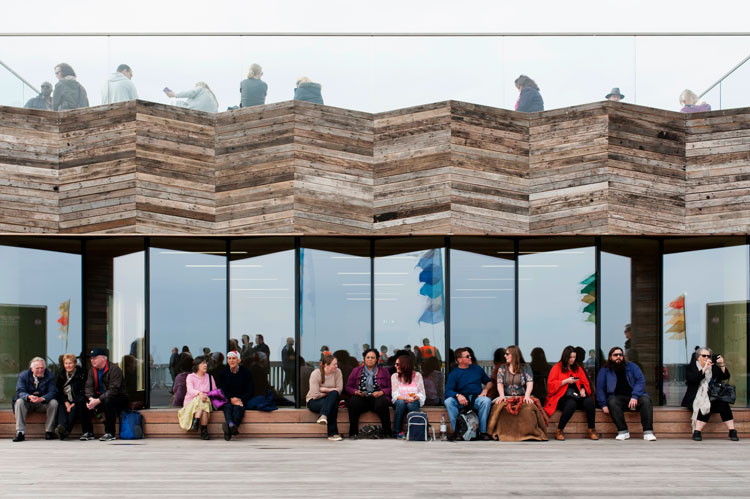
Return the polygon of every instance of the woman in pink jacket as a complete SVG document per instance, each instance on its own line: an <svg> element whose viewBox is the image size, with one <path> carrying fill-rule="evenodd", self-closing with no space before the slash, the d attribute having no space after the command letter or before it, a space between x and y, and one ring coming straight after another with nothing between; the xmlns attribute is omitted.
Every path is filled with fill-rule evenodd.
<svg viewBox="0 0 750 499"><path fill-rule="evenodd" d="M178 413L180 427L187 431L197 431L200 425L201 439L208 440L209 438L207 427L209 415L212 409L211 402L207 394L216 386L211 374L207 374L207 361L205 356L199 356L193 361L192 373L187 376L186 381L186 392L182 408Z"/></svg>

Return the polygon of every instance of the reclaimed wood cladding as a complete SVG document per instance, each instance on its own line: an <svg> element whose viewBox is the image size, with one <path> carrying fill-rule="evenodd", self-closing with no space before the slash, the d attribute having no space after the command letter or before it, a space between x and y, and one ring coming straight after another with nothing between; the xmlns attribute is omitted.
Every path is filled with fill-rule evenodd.
<svg viewBox="0 0 750 499"><path fill-rule="evenodd" d="M374 114L293 101L232 111L213 115L150 102L136 101L59 113L0 107L0 232L8 233L361 234L670 234L747 232L750 221L750 108L687 115L628 104L605 102L528 114L460 102L448 101Z"/></svg>

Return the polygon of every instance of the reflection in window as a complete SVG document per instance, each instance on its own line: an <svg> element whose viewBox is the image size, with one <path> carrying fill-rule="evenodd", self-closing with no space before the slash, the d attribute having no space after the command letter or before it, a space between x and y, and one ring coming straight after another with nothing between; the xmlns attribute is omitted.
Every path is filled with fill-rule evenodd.
<svg viewBox="0 0 750 499"><path fill-rule="evenodd" d="M54 372L63 353L73 353L78 357L82 351L81 266L80 245L76 242L72 244L62 244L61 247L69 246L70 253L29 248L0 245L0 328L0 407L8 408L15 391L17 376L19 372L27 368L31 359L36 356L45 358L48 365Z"/></svg>
<svg viewBox="0 0 750 499"><path fill-rule="evenodd" d="M591 278L595 273L595 249L591 238L546 238L520 241L519 260L519 343L524 357L531 365L534 375L534 395L543 400L546 396L546 379L551 365L559 361L564 347L570 345L579 348L579 357L584 358L595 345L595 302L589 302L596 284Z"/></svg>
<svg viewBox="0 0 750 499"><path fill-rule="evenodd" d="M706 346L716 354L722 354L732 376L730 382L736 385L737 397L736 406L747 406L747 346L748 260L748 248L740 238L718 240L711 238L704 242L700 240L665 240L663 299L663 361L667 372L664 384L667 405L679 406L685 391L685 365L691 361L695 347Z"/></svg>
<svg viewBox="0 0 750 499"><path fill-rule="evenodd" d="M150 293L151 407L161 407L169 405L172 380L169 368L174 349L192 358L217 352L224 352L227 338L226 311L226 249L224 240L190 238L153 238L150 250Z"/></svg>
<svg viewBox="0 0 750 499"><path fill-rule="evenodd" d="M256 393L265 395L269 389L273 390L277 405L294 404L295 370L295 354L294 255L293 238L258 238L232 241L230 252L230 338L239 344L243 364L253 372ZM223 352L212 360L210 369L217 376L226 367Z"/></svg>

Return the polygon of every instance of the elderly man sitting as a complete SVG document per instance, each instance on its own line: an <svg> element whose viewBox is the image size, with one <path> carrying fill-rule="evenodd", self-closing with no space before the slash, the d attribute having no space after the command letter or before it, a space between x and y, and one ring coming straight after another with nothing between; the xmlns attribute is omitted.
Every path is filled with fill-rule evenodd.
<svg viewBox="0 0 750 499"><path fill-rule="evenodd" d="M13 442L25 441L26 417L29 411L46 413L45 440L51 440L55 438L54 431L58 403L55 398L57 391L54 375L46 367L45 359L35 356L30 363L30 368L19 374L15 394L12 405L16 421L16 435L13 439Z"/></svg>
<svg viewBox="0 0 750 499"><path fill-rule="evenodd" d="M119 413L126 408L128 403L126 386L122 371L119 366L108 361L108 352L101 348L93 348L90 354L91 369L88 374L85 389L85 395L88 401L86 405L87 409L99 414L104 413L104 420L105 434L98 439L101 441L115 440L116 420ZM85 432L79 440L94 440L94 434Z"/></svg>

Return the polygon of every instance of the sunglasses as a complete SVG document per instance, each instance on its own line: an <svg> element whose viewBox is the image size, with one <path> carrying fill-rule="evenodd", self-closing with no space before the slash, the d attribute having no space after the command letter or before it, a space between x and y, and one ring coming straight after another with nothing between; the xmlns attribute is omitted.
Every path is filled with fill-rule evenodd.
<svg viewBox="0 0 750 499"><path fill-rule="evenodd" d="M700 357L704 358L708 358L711 356L708 354L701 354Z"/></svg>
<svg viewBox="0 0 750 499"><path fill-rule="evenodd" d="M614 353L613 352L612 357L623 357L623 354L621 353Z"/></svg>

